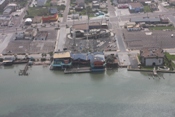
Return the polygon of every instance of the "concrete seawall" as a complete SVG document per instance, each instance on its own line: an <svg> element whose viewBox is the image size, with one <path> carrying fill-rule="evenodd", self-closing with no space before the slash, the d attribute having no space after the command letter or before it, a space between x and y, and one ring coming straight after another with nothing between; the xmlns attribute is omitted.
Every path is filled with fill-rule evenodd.
<svg viewBox="0 0 175 117"><path fill-rule="evenodd" d="M128 71L132 71L145 72L153 72L153 70L140 69L137 69L127 68ZM157 70L158 73L175 73L175 71L169 71Z"/></svg>

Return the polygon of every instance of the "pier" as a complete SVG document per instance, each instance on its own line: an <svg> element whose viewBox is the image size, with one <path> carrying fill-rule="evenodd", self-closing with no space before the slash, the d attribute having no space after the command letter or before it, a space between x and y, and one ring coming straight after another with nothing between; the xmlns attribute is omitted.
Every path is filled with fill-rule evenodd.
<svg viewBox="0 0 175 117"><path fill-rule="evenodd" d="M24 68L24 69L19 71L19 75L28 75L27 71L28 69L29 64L27 63Z"/></svg>

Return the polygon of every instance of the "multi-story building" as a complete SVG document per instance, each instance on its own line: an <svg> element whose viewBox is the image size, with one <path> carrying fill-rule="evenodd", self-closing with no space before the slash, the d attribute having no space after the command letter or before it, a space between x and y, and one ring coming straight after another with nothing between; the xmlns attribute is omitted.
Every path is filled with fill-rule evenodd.
<svg viewBox="0 0 175 117"><path fill-rule="evenodd" d="M91 58L91 71L94 72L98 72L105 71L106 62L105 61L104 53L102 52L97 52L90 54L92 55Z"/></svg>
<svg viewBox="0 0 175 117"><path fill-rule="evenodd" d="M53 61L51 65L51 67L52 69L57 68L61 68L61 69L69 67L73 66L72 65L72 61L70 52L66 51L64 52L62 52L54 53L53 57Z"/></svg>
<svg viewBox="0 0 175 117"><path fill-rule="evenodd" d="M140 50L140 54L141 64L145 66L159 66L164 64L164 53L162 49L160 48L144 48Z"/></svg>

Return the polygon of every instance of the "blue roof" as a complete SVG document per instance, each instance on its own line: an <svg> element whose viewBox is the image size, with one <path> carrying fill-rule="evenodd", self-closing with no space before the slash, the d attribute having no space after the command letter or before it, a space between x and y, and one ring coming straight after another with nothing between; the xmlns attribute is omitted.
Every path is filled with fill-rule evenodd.
<svg viewBox="0 0 175 117"><path fill-rule="evenodd" d="M51 14L56 14L58 12L57 8L51 8L50 11Z"/></svg>
<svg viewBox="0 0 175 117"><path fill-rule="evenodd" d="M95 53L91 53L92 57L91 62L96 61L105 61L104 53L102 52L93 52Z"/></svg>
<svg viewBox="0 0 175 117"><path fill-rule="evenodd" d="M86 53L79 53L75 54L71 54L71 58L75 60L79 59L84 60L90 60L91 59L91 55Z"/></svg>

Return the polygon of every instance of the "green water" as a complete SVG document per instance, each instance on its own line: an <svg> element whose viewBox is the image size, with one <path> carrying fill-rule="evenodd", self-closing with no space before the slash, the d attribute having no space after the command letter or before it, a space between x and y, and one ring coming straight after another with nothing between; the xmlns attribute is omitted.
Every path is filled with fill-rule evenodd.
<svg viewBox="0 0 175 117"><path fill-rule="evenodd" d="M0 117L175 117L175 74L160 74L161 78L150 78L149 80L147 73L133 72L129 72L125 69L114 70L110 71L100 74L70 74L66 75L61 72L57 71L50 71L48 67L34 66L28 70L30 76L18 76L18 71L25 66L14 66L13 68L5 67L7 68L0 67ZM162 78L163 75L165 79Z"/></svg>

